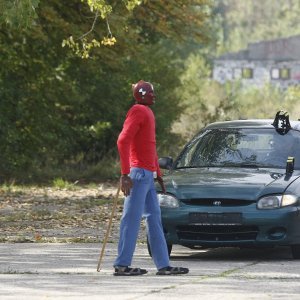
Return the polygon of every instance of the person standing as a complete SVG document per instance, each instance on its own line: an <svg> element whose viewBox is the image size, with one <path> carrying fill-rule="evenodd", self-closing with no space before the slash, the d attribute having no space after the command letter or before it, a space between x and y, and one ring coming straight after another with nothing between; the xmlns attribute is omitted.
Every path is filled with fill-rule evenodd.
<svg viewBox="0 0 300 300"><path fill-rule="evenodd" d="M149 107L155 103L155 96L153 86L151 83L142 80L132 85L133 95L136 102L128 111L122 130L118 138L117 143L120 159L121 168L120 187L125 196L123 212L120 225L120 235L118 245L118 255L114 263L114 276L125 276L142 275L147 273L146 269L130 267L135 249L142 216L146 218L147 233L153 260L157 269L157 275L168 275L185 274L189 272L189 268L175 267L170 267L169 258L166 241L164 235L161 220L161 214L154 183L155 178L160 185L164 194L165 188L158 162L156 147L155 122L155 118L153 112Z"/></svg>

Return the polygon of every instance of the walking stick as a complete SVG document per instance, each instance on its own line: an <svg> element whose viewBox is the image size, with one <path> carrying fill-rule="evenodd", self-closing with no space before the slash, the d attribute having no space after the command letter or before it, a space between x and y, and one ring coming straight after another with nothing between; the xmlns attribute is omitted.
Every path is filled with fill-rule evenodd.
<svg viewBox="0 0 300 300"><path fill-rule="evenodd" d="M120 184L117 191L117 192L114 198L113 207L112 206L111 216L108 224L107 229L103 243L101 252L100 254L98 263L97 268L97 272L100 272L100 267L104 254L105 249L110 232L111 228L112 222L117 205L117 203L120 191Z"/></svg>

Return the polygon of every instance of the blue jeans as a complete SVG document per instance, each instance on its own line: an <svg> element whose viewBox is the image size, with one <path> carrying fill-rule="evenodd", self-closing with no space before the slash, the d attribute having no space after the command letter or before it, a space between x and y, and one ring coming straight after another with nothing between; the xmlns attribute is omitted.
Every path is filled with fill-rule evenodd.
<svg viewBox="0 0 300 300"><path fill-rule="evenodd" d="M169 259L168 252L161 221L161 214L154 183L153 172L140 168L131 168L130 175L133 182L133 186L130 192L130 195L125 198L123 212L120 225L120 235L118 247L118 255L114 263L114 266L130 266L135 248L142 217L146 218L147 233L153 260L157 268L158 269L169 266Z"/></svg>

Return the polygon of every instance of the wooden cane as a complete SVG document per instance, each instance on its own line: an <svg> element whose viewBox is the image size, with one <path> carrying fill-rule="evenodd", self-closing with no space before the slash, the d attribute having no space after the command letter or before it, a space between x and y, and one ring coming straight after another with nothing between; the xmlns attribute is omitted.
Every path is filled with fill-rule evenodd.
<svg viewBox="0 0 300 300"><path fill-rule="evenodd" d="M117 192L114 198L113 207L112 206L111 216L108 224L107 229L103 243L102 248L99 259L97 267L97 272L100 272L100 268L101 264L104 254L105 249L110 232L113 218L114 216L117 205L117 203L120 191L120 184L117 191Z"/></svg>

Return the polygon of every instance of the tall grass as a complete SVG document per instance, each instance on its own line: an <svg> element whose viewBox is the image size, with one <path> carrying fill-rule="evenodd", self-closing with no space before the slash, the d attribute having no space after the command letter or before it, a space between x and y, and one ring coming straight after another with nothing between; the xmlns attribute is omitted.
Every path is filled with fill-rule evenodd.
<svg viewBox="0 0 300 300"><path fill-rule="evenodd" d="M51 185L58 188L71 188L78 184L87 184L108 181L114 181L119 178L120 172L119 161L115 158L106 158L94 165L81 164L67 165L63 165L55 167L53 166L47 166L41 169L36 169L17 172L12 179L0 182L1 188L6 190L11 189L16 185L20 185L24 184L29 185Z"/></svg>

